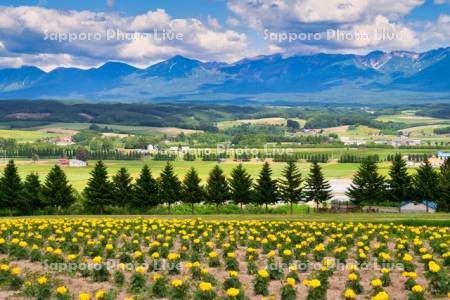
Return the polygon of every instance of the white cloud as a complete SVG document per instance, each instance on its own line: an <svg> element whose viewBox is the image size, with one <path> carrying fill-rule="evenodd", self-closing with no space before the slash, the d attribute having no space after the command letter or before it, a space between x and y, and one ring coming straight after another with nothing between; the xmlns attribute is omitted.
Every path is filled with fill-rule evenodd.
<svg viewBox="0 0 450 300"><path fill-rule="evenodd" d="M221 26L218 20L215 18L209 15L208 14L207 20L209 27L210 27L215 30L217 30L221 29Z"/></svg>
<svg viewBox="0 0 450 300"><path fill-rule="evenodd" d="M418 46L419 41L414 31L401 21L407 15L415 8L423 4L426 0L330 0L326 1L308 0L229 0L228 8L237 15L250 27L262 33L266 32L278 34L311 34L306 38L299 38L292 42L275 42L271 39L267 40L269 44L274 44L287 53L312 52L320 51L333 52L365 52L375 49L387 50L404 49L412 49ZM329 38L329 32L346 34L354 38ZM320 35L320 38L311 38L312 34Z"/></svg>
<svg viewBox="0 0 450 300"><path fill-rule="evenodd" d="M139 66L146 66L153 62L168 58L178 54L203 60L235 60L244 57L248 47L247 35L229 30L220 30L218 21L215 25L212 17L208 25L195 18L185 19L174 19L163 10L159 9L135 16L125 16L114 13L109 13L85 11L65 11L35 7L0 7L0 37L8 55L0 54L4 58L9 57L17 62L17 57L22 57L23 62L28 61L41 61L40 65L48 69L48 66L98 64L107 60L119 60ZM134 39L126 37L107 39L108 30L123 33L139 33ZM56 34L72 34L78 38L74 41L55 41ZM56 57L54 64L49 57ZM45 39L46 33L53 34Z"/></svg>
<svg viewBox="0 0 450 300"><path fill-rule="evenodd" d="M450 0L434 0L434 4L440 5L445 4L450 4Z"/></svg>
<svg viewBox="0 0 450 300"><path fill-rule="evenodd" d="M106 0L106 5L109 7L113 7L115 3L115 0Z"/></svg>
<svg viewBox="0 0 450 300"><path fill-rule="evenodd" d="M230 27L238 27L240 25L240 21L239 20L235 18L229 17L228 19L227 17L226 24Z"/></svg>

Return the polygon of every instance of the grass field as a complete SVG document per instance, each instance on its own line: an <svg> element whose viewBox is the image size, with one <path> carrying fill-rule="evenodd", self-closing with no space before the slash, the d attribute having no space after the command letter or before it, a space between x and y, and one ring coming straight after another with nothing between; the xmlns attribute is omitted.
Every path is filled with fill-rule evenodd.
<svg viewBox="0 0 450 300"><path fill-rule="evenodd" d="M228 128L245 124L258 125L273 125L286 126L287 120L288 119L277 117L273 117L275 118L271 118L249 119L244 119L218 122L217 127L221 130L227 129ZM292 120L299 122L300 126L303 127L306 121L302 119L296 118L292 118Z"/></svg>
<svg viewBox="0 0 450 300"><path fill-rule="evenodd" d="M410 124L418 124L423 123L430 124L449 123L449 120L437 118L429 117L417 116L415 115L415 111L403 111L402 113L394 115L387 115L376 118L376 120L383 122L396 122Z"/></svg>
<svg viewBox="0 0 450 300"><path fill-rule="evenodd" d="M144 164L148 164L150 167L154 176L158 177L160 172L164 166L166 162L150 160L143 160L141 161L105 161L110 175L114 174L122 167L126 167L132 176L136 178ZM351 178L356 171L359 165L355 163L350 163L340 164L335 162L331 162L322 165L326 179L346 179ZM216 163L214 162L195 161L195 163L182 161L175 161L173 163L176 174L182 178L192 165L199 173L201 179L205 182L209 173ZM19 174L24 177L31 172L37 172L43 179L57 161L55 160L50 160L33 163L28 160L18 160L16 163L19 169ZM78 190L83 189L86 184L95 163L95 161L90 161L88 167L80 168L63 167L72 185ZM243 163L248 172L256 179L263 163L249 162L250 163ZM271 163L274 178L279 178L286 163ZM226 175L230 175L231 171L238 163L226 161L220 164ZM387 175L390 163L379 163L380 174ZM310 164L308 163L297 163L304 176L308 173ZM5 161L0 162L0 171L5 167ZM409 172L414 173L413 168Z"/></svg>
<svg viewBox="0 0 450 300"><path fill-rule="evenodd" d="M49 133L37 130L15 130L3 129L1 130L0 131L0 138L11 139L16 139L18 143L29 142L33 142L37 140L42 139L61 136L64 136L64 134L56 133Z"/></svg>
<svg viewBox="0 0 450 300"><path fill-rule="evenodd" d="M148 135L159 134L176 135L182 133L189 134L194 133L200 131L188 129L184 129L172 127L161 127L139 126L113 125L109 124L96 124L102 127L108 127L114 130L126 133L140 135ZM50 124L32 128L34 130L40 130L46 128L60 129L75 130L79 130L88 129L91 124L89 123L53 123Z"/></svg>

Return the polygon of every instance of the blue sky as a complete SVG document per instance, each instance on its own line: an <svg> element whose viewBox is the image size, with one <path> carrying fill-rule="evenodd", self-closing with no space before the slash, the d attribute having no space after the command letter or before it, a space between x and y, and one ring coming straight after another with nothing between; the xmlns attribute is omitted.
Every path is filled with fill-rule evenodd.
<svg viewBox="0 0 450 300"><path fill-rule="evenodd" d="M364 54L374 50L390 51L394 50L425 51L433 48L450 46L450 0L211 0L127 0L86 0L72 1L50 0L1 0L0 5L0 67L15 67L32 64L47 69L63 66L92 67L110 60L122 61L142 67L178 54L202 60L233 61L248 57L278 53L285 55L307 54L320 52ZM135 34L132 38L121 39L116 36L110 39L106 36L110 32ZM82 40L86 34L98 35L95 40ZM179 39L170 38L164 33L179 34ZM66 40L68 34L75 36L76 40Z"/></svg>

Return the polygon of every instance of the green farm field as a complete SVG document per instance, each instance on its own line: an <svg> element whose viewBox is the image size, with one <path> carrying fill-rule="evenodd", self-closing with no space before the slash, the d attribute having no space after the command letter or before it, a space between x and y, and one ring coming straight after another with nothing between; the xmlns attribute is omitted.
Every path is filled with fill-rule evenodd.
<svg viewBox="0 0 450 300"><path fill-rule="evenodd" d="M9 139L16 139L18 143L33 142L40 139L63 136L63 134L55 133L48 133L43 131L35 130L16 130L4 129L0 129L0 138Z"/></svg>

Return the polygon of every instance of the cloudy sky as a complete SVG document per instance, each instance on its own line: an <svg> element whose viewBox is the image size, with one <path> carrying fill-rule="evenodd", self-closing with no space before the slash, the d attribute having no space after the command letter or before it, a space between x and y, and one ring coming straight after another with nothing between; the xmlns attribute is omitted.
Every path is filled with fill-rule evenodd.
<svg viewBox="0 0 450 300"><path fill-rule="evenodd" d="M126 62L141 68L176 55L181 55L206 61L234 61L247 57L280 53L285 55L306 54L322 52L333 53L353 53L364 54L374 50L390 51L394 50L423 51L435 48L450 46L450 0L189 0L84 0L72 1L50 0L0 0L0 67L18 67L24 65L35 65L47 70L62 66L72 66L86 68L100 65L109 60Z"/></svg>

